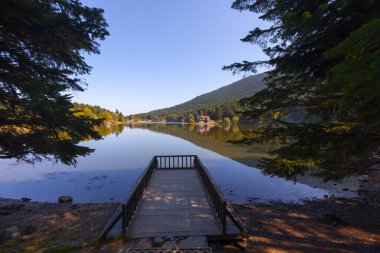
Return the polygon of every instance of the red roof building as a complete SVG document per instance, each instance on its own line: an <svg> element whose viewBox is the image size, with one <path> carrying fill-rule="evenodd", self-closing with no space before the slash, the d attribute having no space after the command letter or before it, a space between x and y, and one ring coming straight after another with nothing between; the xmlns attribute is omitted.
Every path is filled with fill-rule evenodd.
<svg viewBox="0 0 380 253"><path fill-rule="evenodd" d="M212 121L209 115L203 115L199 117L198 118L198 122L207 122L205 123L210 122Z"/></svg>

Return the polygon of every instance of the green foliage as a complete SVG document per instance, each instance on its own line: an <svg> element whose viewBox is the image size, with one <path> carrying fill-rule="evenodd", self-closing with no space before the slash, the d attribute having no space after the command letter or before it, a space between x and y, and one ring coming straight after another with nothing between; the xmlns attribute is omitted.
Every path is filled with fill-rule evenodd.
<svg viewBox="0 0 380 253"><path fill-rule="evenodd" d="M271 138L286 138L291 140L290 145L275 152L277 158L263 162L263 166L269 173L291 177L306 171L322 176L326 179L336 179L356 173L366 173L370 167L380 163L376 155L380 146L380 70L380 23L379 18L380 6L376 0L370 0L362 2L353 0L314 1L262 0L236 0L231 7L241 11L246 10L261 14L260 18L273 24L265 29L257 28L251 31L242 41L259 45L268 56L270 60L263 61L235 63L223 68L228 70L256 72L256 66L265 65L272 66L266 78L267 87L254 95L241 101L245 110L245 115L254 118L264 118L275 121L260 132L262 136L251 141L265 141ZM291 123L287 117L296 112L301 112L303 118L301 122Z"/></svg>
<svg viewBox="0 0 380 253"><path fill-rule="evenodd" d="M83 6L79 1L69 0L25 0L21 1L5 0L0 2L0 158L14 158L32 162L45 158L59 160L67 164L74 164L76 157L89 154L93 150L76 144L89 136L96 139L101 138L92 128L99 122L85 113L75 116L72 107L70 92L84 91L84 82L77 76L90 73L91 68L84 60L83 54L96 54L100 53L98 41L104 39L108 34L106 29L107 24L103 17L103 10ZM68 138L61 138L63 134Z"/></svg>
<svg viewBox="0 0 380 253"><path fill-rule="evenodd" d="M191 124L195 124L196 123L195 120L194 115L190 114L188 116L188 123Z"/></svg>
<svg viewBox="0 0 380 253"><path fill-rule="evenodd" d="M104 111L99 114L99 118L102 119L107 122L114 120L114 119L111 114L112 113L106 112L108 111Z"/></svg>
<svg viewBox="0 0 380 253"><path fill-rule="evenodd" d="M169 114L167 117L167 121L170 122L180 122L180 119L177 114Z"/></svg>
<svg viewBox="0 0 380 253"><path fill-rule="evenodd" d="M72 105L74 106L73 110L75 116L86 116L94 119L98 119L103 121L103 123L124 123L126 122L126 118L122 113L117 110L115 110L115 112L102 108L99 106L92 106L87 104L75 103Z"/></svg>

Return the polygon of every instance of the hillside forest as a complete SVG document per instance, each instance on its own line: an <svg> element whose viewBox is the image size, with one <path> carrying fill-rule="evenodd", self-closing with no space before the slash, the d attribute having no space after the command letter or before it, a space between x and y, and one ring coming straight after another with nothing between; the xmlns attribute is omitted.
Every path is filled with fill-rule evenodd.
<svg viewBox="0 0 380 253"><path fill-rule="evenodd" d="M88 117L92 119L96 119L103 120L102 123L105 124L115 124L122 123L126 122L126 118L121 112L116 109L114 112L110 110L101 107L97 105L93 106L93 105L84 104L80 103L73 103L73 106L75 106L71 109L74 111L74 115L78 117L85 116L83 117Z"/></svg>
<svg viewBox="0 0 380 253"><path fill-rule="evenodd" d="M267 75L263 73L246 77L233 83L222 87L214 91L200 95L184 103L167 108L156 110L146 113L142 113L134 115L130 115L127 119L134 121L148 121L159 122L163 121L172 122L186 122L191 123L201 115L209 115L212 120L217 121L222 121L226 119L233 120L235 115L240 118L240 113L243 109L239 100L252 95L263 89L265 86L263 79ZM248 120L246 118L241 118L240 121Z"/></svg>

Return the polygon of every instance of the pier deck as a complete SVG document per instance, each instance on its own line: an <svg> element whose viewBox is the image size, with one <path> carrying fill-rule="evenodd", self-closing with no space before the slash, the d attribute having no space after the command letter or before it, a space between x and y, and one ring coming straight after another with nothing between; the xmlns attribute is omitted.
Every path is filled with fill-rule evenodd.
<svg viewBox="0 0 380 253"><path fill-rule="evenodd" d="M155 156L136 184L127 201L120 206L102 233L102 237L106 236L119 219L122 219L122 233L131 238L174 236L199 236L203 235L209 238L229 239L240 238L245 231L230 205L213 182L207 170L197 156Z"/></svg>

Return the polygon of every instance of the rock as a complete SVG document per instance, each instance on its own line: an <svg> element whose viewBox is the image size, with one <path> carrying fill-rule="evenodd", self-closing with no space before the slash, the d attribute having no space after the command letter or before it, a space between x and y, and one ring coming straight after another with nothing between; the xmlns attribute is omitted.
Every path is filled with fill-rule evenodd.
<svg viewBox="0 0 380 253"><path fill-rule="evenodd" d="M16 226L14 226L7 228L5 231L5 236L6 238L17 239L21 237L20 229Z"/></svg>
<svg viewBox="0 0 380 253"><path fill-rule="evenodd" d="M367 175L362 175L360 176L359 176L358 180L362 182L369 182L369 176Z"/></svg>
<svg viewBox="0 0 380 253"><path fill-rule="evenodd" d="M178 248L177 245L176 241L172 240L170 241L168 241L163 244L163 248Z"/></svg>
<svg viewBox="0 0 380 253"><path fill-rule="evenodd" d="M154 238L153 242L156 244L160 244L164 242L164 239L161 237L158 237Z"/></svg>
<svg viewBox="0 0 380 253"><path fill-rule="evenodd" d="M208 239L204 236L191 236L185 239L180 241L179 243L179 247L182 248L191 248L204 247L208 247L207 240Z"/></svg>
<svg viewBox="0 0 380 253"><path fill-rule="evenodd" d="M344 188L341 190L345 191L349 191L349 189L348 188Z"/></svg>
<svg viewBox="0 0 380 253"><path fill-rule="evenodd" d="M137 248L144 248L142 249L152 248L151 241L151 239L149 238L144 238L140 240L137 245Z"/></svg>
<svg viewBox="0 0 380 253"><path fill-rule="evenodd" d="M6 232L11 234L14 233L18 233L20 231L18 227L17 226L13 226L8 228L7 227Z"/></svg>
<svg viewBox="0 0 380 253"><path fill-rule="evenodd" d="M22 197L21 200L23 202L27 202L31 201L31 198L26 197Z"/></svg>
<svg viewBox="0 0 380 253"><path fill-rule="evenodd" d="M58 198L58 202L61 203L69 203L73 202L73 200L72 196L68 196L69 195L65 196L61 196Z"/></svg>
<svg viewBox="0 0 380 253"><path fill-rule="evenodd" d="M11 236L12 239L17 239L21 237L21 233L17 232L16 233L12 233Z"/></svg>

